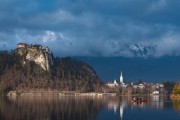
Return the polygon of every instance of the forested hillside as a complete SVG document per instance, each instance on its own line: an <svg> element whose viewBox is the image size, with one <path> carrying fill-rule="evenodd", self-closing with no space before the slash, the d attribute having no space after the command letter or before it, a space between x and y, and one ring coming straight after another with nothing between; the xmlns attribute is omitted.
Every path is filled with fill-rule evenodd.
<svg viewBox="0 0 180 120"><path fill-rule="evenodd" d="M65 90L74 91L86 92L93 91L97 91L101 90L101 84L102 84L93 68L89 65L81 61L73 59L69 57L65 58L53 57L53 67L52 65L50 71L45 70L33 61L27 60L24 64L23 61L25 58L21 55L17 54L15 50L10 51L12 52L6 51L0 51L0 89L1 93L4 93L11 90L27 91L36 90L60 90L67 91Z"/></svg>

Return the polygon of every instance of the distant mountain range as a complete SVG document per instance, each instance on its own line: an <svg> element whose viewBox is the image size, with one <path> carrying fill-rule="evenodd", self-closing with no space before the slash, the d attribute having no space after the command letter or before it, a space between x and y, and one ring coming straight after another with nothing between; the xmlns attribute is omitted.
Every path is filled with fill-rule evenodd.
<svg viewBox="0 0 180 120"><path fill-rule="evenodd" d="M129 46L129 50L132 52L135 57L140 57L144 58L151 57L154 55L156 48L156 46L150 44L150 45L137 44L133 44Z"/></svg>

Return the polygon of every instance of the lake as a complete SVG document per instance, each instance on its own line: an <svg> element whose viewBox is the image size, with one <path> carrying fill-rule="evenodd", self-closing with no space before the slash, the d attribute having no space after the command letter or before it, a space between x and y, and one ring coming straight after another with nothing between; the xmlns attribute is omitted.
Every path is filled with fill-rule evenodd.
<svg viewBox="0 0 180 120"><path fill-rule="evenodd" d="M131 103L132 97L130 96L117 97L109 96L91 96L87 97L83 96L65 96L47 97L43 96L39 97L31 97L25 96L23 97L6 97L0 98L0 120L180 120L180 101L171 101L168 97L158 96L150 96L143 98L148 100L147 103Z"/></svg>

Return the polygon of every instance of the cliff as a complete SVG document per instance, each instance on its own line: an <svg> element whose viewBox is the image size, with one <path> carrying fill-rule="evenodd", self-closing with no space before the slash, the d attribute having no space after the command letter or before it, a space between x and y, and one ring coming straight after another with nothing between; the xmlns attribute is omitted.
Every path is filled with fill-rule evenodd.
<svg viewBox="0 0 180 120"><path fill-rule="evenodd" d="M52 65L53 67L53 63L52 54L51 55L50 51L48 47L45 48L39 47L41 45L31 45L23 47L18 46L18 47L15 51L15 53L21 56L23 57L21 58L23 58L21 62L24 64L26 64L27 61L33 61L37 64L42 68L47 71L49 71L51 67Z"/></svg>

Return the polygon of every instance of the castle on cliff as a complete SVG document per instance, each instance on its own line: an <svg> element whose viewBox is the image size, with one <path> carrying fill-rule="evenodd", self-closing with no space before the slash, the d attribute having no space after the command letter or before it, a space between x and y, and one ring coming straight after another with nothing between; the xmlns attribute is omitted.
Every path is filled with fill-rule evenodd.
<svg viewBox="0 0 180 120"><path fill-rule="evenodd" d="M37 45L39 44L32 45L31 43L31 45L24 43L18 43L17 46L17 48L29 48L42 50L46 52L50 53L50 49L48 47L47 45L44 49L42 45Z"/></svg>

